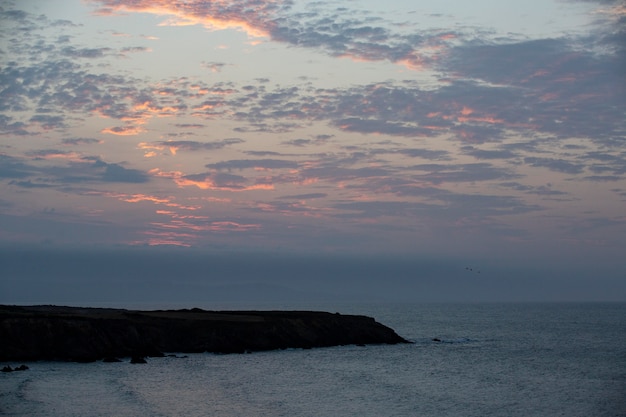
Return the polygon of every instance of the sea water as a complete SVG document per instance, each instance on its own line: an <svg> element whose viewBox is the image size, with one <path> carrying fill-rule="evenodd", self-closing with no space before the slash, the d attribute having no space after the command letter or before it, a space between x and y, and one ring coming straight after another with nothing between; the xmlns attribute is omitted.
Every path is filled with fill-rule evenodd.
<svg viewBox="0 0 626 417"><path fill-rule="evenodd" d="M252 308L311 309L370 315L394 329L414 344L367 346L346 346L306 350L296 349L233 355L193 354L148 359L148 364L112 363L91 363L31 362L27 371L0 374L0 415L12 416L351 416L626 416L626 303L572 304L385 304L248 306Z"/></svg>

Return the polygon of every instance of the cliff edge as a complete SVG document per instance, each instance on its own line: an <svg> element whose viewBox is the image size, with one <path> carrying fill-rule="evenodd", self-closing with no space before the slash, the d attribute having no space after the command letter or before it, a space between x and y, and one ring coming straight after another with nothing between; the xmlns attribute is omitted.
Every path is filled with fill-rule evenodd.
<svg viewBox="0 0 626 417"><path fill-rule="evenodd" d="M235 353L290 348L308 348L355 344L386 344L409 343L391 329L366 316L310 311L207 311L199 309L143 311L118 309L47 306L0 306L0 362L17 361L52 360L88 362L105 358L126 357L163 356L163 352L198 353L202 352Z"/></svg>

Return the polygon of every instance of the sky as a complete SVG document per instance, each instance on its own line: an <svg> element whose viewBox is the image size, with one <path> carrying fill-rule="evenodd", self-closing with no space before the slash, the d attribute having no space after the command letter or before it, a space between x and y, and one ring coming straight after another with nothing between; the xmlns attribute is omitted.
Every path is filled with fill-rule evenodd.
<svg viewBox="0 0 626 417"><path fill-rule="evenodd" d="M403 1L191 0L175 2L163 0L0 0L0 241L1 255L0 302L115 299L120 296L111 276L116 275L130 300L152 287L154 297L236 293L244 284L259 294L343 296L415 300L626 300L626 3L612 0L476 0Z"/></svg>

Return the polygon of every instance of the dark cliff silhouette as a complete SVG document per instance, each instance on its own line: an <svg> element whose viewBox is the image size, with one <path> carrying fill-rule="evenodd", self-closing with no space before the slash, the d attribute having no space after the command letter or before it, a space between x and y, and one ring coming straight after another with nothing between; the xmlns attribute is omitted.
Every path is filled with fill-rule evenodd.
<svg viewBox="0 0 626 417"><path fill-rule="evenodd" d="M385 344L408 343L391 329L366 316L333 314L324 312L300 311L209 311L198 309L145 311L114 309L49 306L0 306L0 362L14 361L51 360L88 362L106 358L127 357L162 356L164 352L198 353L202 352L235 353L290 348L308 348L355 344Z"/></svg>

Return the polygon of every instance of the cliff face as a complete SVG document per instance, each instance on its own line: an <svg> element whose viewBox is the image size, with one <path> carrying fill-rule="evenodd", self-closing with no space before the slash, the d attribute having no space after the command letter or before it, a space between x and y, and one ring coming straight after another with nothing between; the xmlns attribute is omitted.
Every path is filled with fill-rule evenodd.
<svg viewBox="0 0 626 417"><path fill-rule="evenodd" d="M13 361L49 360L91 361L109 357L146 356L160 356L164 352L180 352L189 353L202 352L231 353L289 348L307 348L354 344L394 344L407 342L391 329L368 317L304 311L236 311L218 312L199 310L142 311L44 306L0 306L0 362Z"/></svg>

